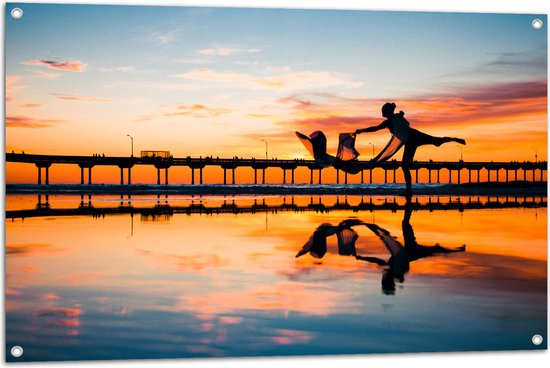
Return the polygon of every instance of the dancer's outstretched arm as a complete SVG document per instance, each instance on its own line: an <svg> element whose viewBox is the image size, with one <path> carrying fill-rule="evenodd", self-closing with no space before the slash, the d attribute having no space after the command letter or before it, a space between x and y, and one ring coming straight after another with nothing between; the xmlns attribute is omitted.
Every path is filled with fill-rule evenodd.
<svg viewBox="0 0 550 368"><path fill-rule="evenodd" d="M385 121L381 123L378 125L362 129L357 129L354 134L358 134L366 132L374 132L388 127L388 120L385 120Z"/></svg>

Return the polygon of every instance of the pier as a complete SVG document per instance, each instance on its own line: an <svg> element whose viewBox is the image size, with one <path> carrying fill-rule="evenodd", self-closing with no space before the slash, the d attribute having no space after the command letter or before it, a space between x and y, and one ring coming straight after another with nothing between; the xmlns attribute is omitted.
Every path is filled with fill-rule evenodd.
<svg viewBox="0 0 550 368"><path fill-rule="evenodd" d="M322 177L323 169L314 160L294 159L217 158L209 157L204 158L144 157L82 156L26 154L22 153L6 153L6 162L31 164L37 167L37 184L50 184L49 168L53 165L77 165L80 169L80 184L93 184L93 168L99 166L112 166L120 168L120 184L132 184L132 168L137 165L145 165L154 166L157 170L157 184L169 184L169 169L173 167L186 167L190 169L191 179L189 184L203 184L203 171L206 167L214 166L223 168L223 184L234 184L238 168L249 167L254 171L253 184L265 184L266 170L283 170L282 184L295 184L295 170L303 166L310 171L309 184L323 184ZM412 166L413 180L418 184L420 169L428 172L428 183L461 183L461 172L467 171L467 183L481 183L484 176L486 182L528 181L528 173L532 173L530 181L543 181L547 167L547 161L528 162L470 162L462 161L451 162L431 161L415 161ZM373 183L373 170L384 170L384 183L397 183L396 174L401 161L393 160L371 166L369 161L357 161L358 167L362 169L359 174L361 183ZM337 170L335 184L348 184L348 174ZM505 171L504 180L499 179L499 171Z"/></svg>
<svg viewBox="0 0 550 368"><path fill-rule="evenodd" d="M131 196L120 196L120 204L110 207L94 207L92 195L81 195L79 207L71 208L51 208L48 195L38 195L36 207L32 209L10 210L6 211L6 218L11 220L37 217L62 216L91 216L98 217L123 214L140 215L145 220L152 220L167 219L177 214L204 214L209 215L259 213L302 212L328 213L334 211L348 210L363 215L377 211L388 211L395 212L404 210L406 205L403 201L398 201L395 197L373 200L373 196L361 197L359 202L348 201L346 196L337 197L335 202L330 204L324 204L319 197L311 197L307 199L295 197L284 198L282 203L271 203L265 199L259 200L255 199L252 203L239 204L233 199L228 199L217 205L205 204L200 196L187 205L168 205L168 196L157 195L157 203L153 206L139 207L131 204ZM414 211L450 211L457 210L461 212L468 210L512 208L547 208L547 196L535 195L493 195L462 198L448 197L429 197L420 201L416 198L410 205Z"/></svg>

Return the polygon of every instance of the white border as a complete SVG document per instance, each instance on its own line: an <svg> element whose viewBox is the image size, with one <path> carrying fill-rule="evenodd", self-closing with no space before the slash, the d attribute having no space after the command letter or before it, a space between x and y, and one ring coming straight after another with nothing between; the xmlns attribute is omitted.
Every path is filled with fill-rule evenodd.
<svg viewBox="0 0 550 368"><path fill-rule="evenodd" d="M314 366L318 368L341 366L351 368L367 366L372 367L412 368L417 367L427 368L444 366L446 368L488 366L525 367L523 366L538 367L549 366L550 358L548 351L534 351L529 352L459 353L376 355L328 357L286 358L206 359L161 360L139 361L44 363L20 363L8 365L16 368L37 367L135 367L179 367L183 366L191 368L220 367L230 368L265 367L293 367ZM49 0L51 1L25 1L31 3L100 4L194 6L262 7L283 8L375 10L414 11L470 12L505 13L550 13L550 1L534 0L463 0L457 1L419 0L393 0L389 1L371 0L219 0L199 0L195 1L177 0L163 0L156 2L150 0L80 1ZM4 360L4 316L0 320L0 361ZM0 187L4 198L5 179L4 166L4 154L0 157L1 163ZM0 138L5 152L4 129L0 129ZM4 30L4 18L0 16L0 29ZM0 49L4 52L4 38L2 34ZM4 56L0 60L0 65L4 71ZM5 239L3 224L1 230L2 239ZM3 261L1 275L3 282L4 274ZM4 300L3 293L0 293L2 307ZM3 199L1 213L5 212ZM4 117L4 104L0 105ZM5 14L5 1L2 7ZM2 87L2 98L5 92ZM549 27L545 25L546 33Z"/></svg>
<svg viewBox="0 0 550 368"><path fill-rule="evenodd" d="M20 2L33 3L87 4L135 5L164 6L207 6L230 7L257 7L320 9L380 10L409 11L428 11L461 12L504 13L550 13L550 5L540 0L524 0L520 2L512 0L464 0L452 2L446 2L435 0L390 0L386 1L374 0L194 0L162 0L158 1L148 0L78 0L74 1L60 0L31 0Z"/></svg>

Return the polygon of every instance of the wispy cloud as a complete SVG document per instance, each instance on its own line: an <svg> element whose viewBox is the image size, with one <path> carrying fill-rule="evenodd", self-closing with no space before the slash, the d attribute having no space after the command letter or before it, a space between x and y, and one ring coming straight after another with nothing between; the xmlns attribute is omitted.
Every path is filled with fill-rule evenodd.
<svg viewBox="0 0 550 368"><path fill-rule="evenodd" d="M208 106L201 104L195 104L191 105L183 104L175 106L163 110L165 111L159 113L147 115L142 116L135 120L137 122L149 122L161 117L179 117L186 116L194 118L214 118L224 114L230 113L232 111L226 108L218 107Z"/></svg>
<svg viewBox="0 0 550 368"><path fill-rule="evenodd" d="M6 76L6 102L11 102L13 99L13 94L20 90L21 86L17 84L22 80L22 76Z"/></svg>
<svg viewBox="0 0 550 368"><path fill-rule="evenodd" d="M21 105L21 107L26 108L38 108L44 106L41 104L32 103L29 103Z"/></svg>
<svg viewBox="0 0 550 368"><path fill-rule="evenodd" d="M475 78L491 76L502 79L503 75L507 78L522 78L538 76L542 74L546 74L547 58L546 52L541 49L539 50L534 50L519 52L503 52L490 55L493 59L479 65L461 70L456 71L442 75L440 78Z"/></svg>
<svg viewBox="0 0 550 368"><path fill-rule="evenodd" d="M273 119L277 118L277 115L272 114L258 113L249 113L251 114L247 114L247 116L252 118L259 119Z"/></svg>
<svg viewBox="0 0 550 368"><path fill-rule="evenodd" d="M221 47L216 48L208 48L199 50L196 52L203 55L216 56L229 56L243 54L257 53L262 50L258 48L243 48Z"/></svg>
<svg viewBox="0 0 550 368"><path fill-rule="evenodd" d="M48 119L39 119L26 116L6 116L6 128L47 128L63 122L62 120Z"/></svg>
<svg viewBox="0 0 550 368"><path fill-rule="evenodd" d="M171 61L175 63L188 64L196 64L198 65L211 64L215 62L213 59L203 58L187 58L183 59L175 59Z"/></svg>
<svg viewBox="0 0 550 368"><path fill-rule="evenodd" d="M211 87L225 87L257 90L260 89L269 89L287 91L306 89L311 89L324 88L336 86L347 87L359 87L362 83L353 82L343 79L328 72L305 71L293 72L285 68L277 70L272 70L271 75L265 76L256 76L248 74L238 73L229 73L219 72L205 68L196 68L186 73L180 74L179 77L192 80L212 83Z"/></svg>
<svg viewBox="0 0 550 368"><path fill-rule="evenodd" d="M62 61L40 60L29 60L21 62L21 64L28 65L46 66L46 67L51 69L68 71L75 72L82 72L87 68L87 64L83 63L80 61Z"/></svg>
<svg viewBox="0 0 550 368"><path fill-rule="evenodd" d="M107 67L99 68L97 69L103 72L110 73L122 72L120 73L132 73L137 71L137 68L132 66L121 66L119 67Z"/></svg>
<svg viewBox="0 0 550 368"><path fill-rule="evenodd" d="M215 63L215 60L211 58L184 58L186 59L180 58L182 59L176 59L172 60L172 62L182 64L191 64L200 65L211 64Z"/></svg>
<svg viewBox="0 0 550 368"><path fill-rule="evenodd" d="M35 71L34 73L37 78L46 79L54 79L59 77L62 75L59 73L53 73L41 71Z"/></svg>
<svg viewBox="0 0 550 368"><path fill-rule="evenodd" d="M108 98L102 98L94 96L89 96L69 95L53 93L50 94L54 96L59 100L64 101L75 102L98 103L106 103L113 102L113 100Z"/></svg>
<svg viewBox="0 0 550 368"><path fill-rule="evenodd" d="M429 134L440 135L459 136L468 140L468 149L490 157L495 151L502 155L502 150L513 141L519 146L545 139L547 116L547 80L454 86L442 91L395 100L398 110L403 110L412 126ZM357 129L379 124L384 119L379 111L386 99L372 99L359 96L349 97L327 93L295 93L276 100L282 107L287 109L287 113L278 117L274 122L275 129L269 132L270 141L277 143L278 147L299 147L293 132L298 131L308 134L317 130L325 132L329 140L344 132L352 132ZM359 141L379 144L385 143L388 132L371 133ZM252 140L257 140L267 135L265 132L252 132L244 136Z"/></svg>
<svg viewBox="0 0 550 368"><path fill-rule="evenodd" d="M546 114L547 106L547 84L546 80L527 81L473 85L458 87L452 91L442 93L438 96L421 96L403 101L403 105L413 111L419 124L424 125L438 125L445 124L451 126L467 125L477 121L487 124L499 124L505 120L523 119L529 116L541 115Z"/></svg>
<svg viewBox="0 0 550 368"><path fill-rule="evenodd" d="M209 118L216 117L222 114L228 113L231 111L228 109L216 107L209 107L204 105L198 104L193 105L178 105L175 112L164 114L164 116L191 116L199 118Z"/></svg>
<svg viewBox="0 0 550 368"><path fill-rule="evenodd" d="M535 80L531 81L528 81L501 83L486 85L473 86L465 88L460 94L465 100L472 101L482 101L486 103L499 101L500 102L512 101L545 97L547 96L547 84L546 80Z"/></svg>
<svg viewBox="0 0 550 368"><path fill-rule="evenodd" d="M498 124L504 119L511 119L534 114L545 114L547 102L546 98L547 84L545 80L529 81L462 86L452 86L446 90L427 95L414 96L396 101L398 110L405 110L410 121L419 127L438 126L457 126L468 125L475 121L483 120L485 124ZM359 97L350 98L326 93L318 94L294 94L278 100L279 103L290 107L294 120L281 123L282 125L305 129L307 127L334 132L355 127L359 124L375 124L381 122L380 108L387 99L370 99Z"/></svg>
<svg viewBox="0 0 550 368"><path fill-rule="evenodd" d="M153 32L152 34L152 38L154 42L161 45L165 45L174 42L176 39L177 34L181 31L181 28L177 28L166 32Z"/></svg>

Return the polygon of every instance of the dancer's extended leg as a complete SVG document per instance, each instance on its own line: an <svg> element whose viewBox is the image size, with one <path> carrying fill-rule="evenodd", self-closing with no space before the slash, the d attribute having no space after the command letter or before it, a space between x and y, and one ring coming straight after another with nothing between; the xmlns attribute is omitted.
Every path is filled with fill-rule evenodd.
<svg viewBox="0 0 550 368"><path fill-rule="evenodd" d="M451 142L455 142L464 145L466 144L465 140L460 138L448 137L432 137L437 141L434 143L433 144L438 147L443 144L446 143Z"/></svg>
<svg viewBox="0 0 550 368"><path fill-rule="evenodd" d="M425 145L433 145L438 147L445 143L451 142L455 142L464 145L466 144L465 140L460 138L450 137L435 137L419 131L415 129L410 129L408 141L418 146Z"/></svg>

